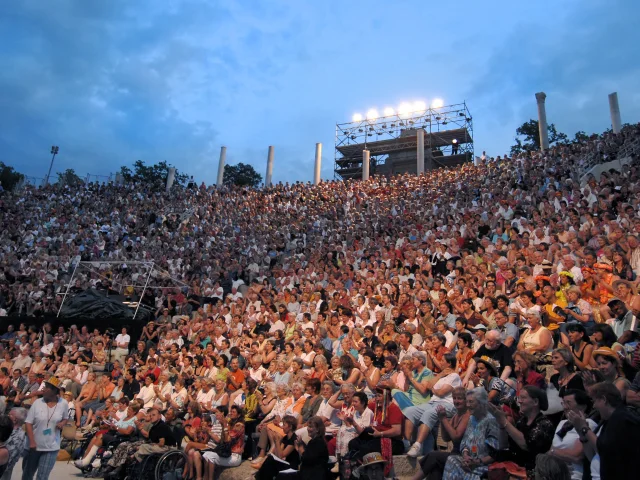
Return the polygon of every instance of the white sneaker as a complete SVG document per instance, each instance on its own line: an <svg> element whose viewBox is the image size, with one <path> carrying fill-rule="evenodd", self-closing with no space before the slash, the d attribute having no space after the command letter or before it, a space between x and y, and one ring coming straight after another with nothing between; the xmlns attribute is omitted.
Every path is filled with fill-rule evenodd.
<svg viewBox="0 0 640 480"><path fill-rule="evenodd" d="M406 455L409 457L416 458L419 456L422 450L422 446L419 442L415 442L411 447L407 453Z"/></svg>

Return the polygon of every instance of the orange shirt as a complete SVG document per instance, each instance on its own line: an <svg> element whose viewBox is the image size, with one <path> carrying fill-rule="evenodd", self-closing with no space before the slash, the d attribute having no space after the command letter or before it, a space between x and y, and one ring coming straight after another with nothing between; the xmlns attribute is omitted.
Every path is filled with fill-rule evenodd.
<svg viewBox="0 0 640 480"><path fill-rule="evenodd" d="M238 368L235 372L229 371L228 376L228 377L232 377L234 381L238 384L240 384L244 381L245 377L244 373L239 369ZM227 388L230 392L234 392L238 389L232 385L231 382L227 382Z"/></svg>

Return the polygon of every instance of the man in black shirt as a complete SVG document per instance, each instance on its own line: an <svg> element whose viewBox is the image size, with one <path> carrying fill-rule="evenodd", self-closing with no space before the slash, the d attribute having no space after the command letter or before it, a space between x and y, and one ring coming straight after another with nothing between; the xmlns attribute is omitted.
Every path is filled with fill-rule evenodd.
<svg viewBox="0 0 640 480"><path fill-rule="evenodd" d="M150 408L147 413L152 426L148 432L141 430L141 434L148 439L150 443L141 444L134 456L138 462L142 462L145 456L156 453L162 453L175 446L176 442L171 428L161 419L161 415L159 410L155 408Z"/></svg>
<svg viewBox="0 0 640 480"><path fill-rule="evenodd" d="M501 343L501 336L499 331L495 330L490 330L485 337L485 343L478 350L475 355L477 357L481 357L485 356L490 358L498 363L498 373L503 381L509 378L513 370L513 362L511 350L508 347Z"/></svg>
<svg viewBox="0 0 640 480"><path fill-rule="evenodd" d="M125 375L125 381L122 390L123 395L132 400L133 400L140 391L140 385L136 379L135 380L136 372L134 369L128 369Z"/></svg>

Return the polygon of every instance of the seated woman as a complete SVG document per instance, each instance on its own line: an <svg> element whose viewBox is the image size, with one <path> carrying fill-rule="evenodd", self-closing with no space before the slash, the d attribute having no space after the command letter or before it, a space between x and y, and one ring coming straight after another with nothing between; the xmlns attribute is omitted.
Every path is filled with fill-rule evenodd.
<svg viewBox="0 0 640 480"><path fill-rule="evenodd" d="M226 458L220 456L214 452L207 452L203 454L205 476L207 480L214 480L215 465L226 467L236 467L240 465L242 461L242 454L244 450L244 419L240 418L232 425L227 419L221 410L216 409L214 415L222 427L221 438L221 442L229 442L231 445L231 456Z"/></svg>
<svg viewBox="0 0 640 480"><path fill-rule="evenodd" d="M508 422L505 412L497 407L490 405L490 411L496 419L500 428L500 450L497 460L502 461L512 461L527 471L528 478L533 477L536 455L548 452L552 444L555 428L551 421L541 413L549 408L546 392L534 386L524 386L520 393L519 402L521 418L514 424Z"/></svg>
<svg viewBox="0 0 640 480"><path fill-rule="evenodd" d="M499 429L497 420L488 410L492 405L488 400L487 391L479 387L467 392L467 406L471 414L460 445L460 455L453 454L447 457L443 475L444 480L479 480L487 474L489 464L493 463L499 446Z"/></svg>
<svg viewBox="0 0 640 480"><path fill-rule="evenodd" d="M498 377L498 368L495 361L488 357L483 356L475 358L476 366L476 373L470 377L470 381L476 387L481 386L487 389L489 401L494 404L510 405L515 397L515 389Z"/></svg>
<svg viewBox="0 0 640 480"><path fill-rule="evenodd" d="M358 458L362 458L366 454L374 452L380 452L387 461L392 463L392 455L400 455L404 453L404 445L402 441L402 428L403 416L401 411L395 403L385 403L384 389L376 389L375 397L368 405L368 409L373 412L373 417L371 426L367 428L357 437L350 441L348 447L349 451L358 451Z"/></svg>
<svg viewBox="0 0 640 480"><path fill-rule="evenodd" d="M546 381L544 377L535 370L536 364L536 360L533 355L522 351L517 351L513 354L514 366L514 370L516 377L516 395L518 395L522 387L529 385L534 385L541 389L546 389Z"/></svg>
<svg viewBox="0 0 640 480"><path fill-rule="evenodd" d="M308 434L310 438L309 442L306 444L299 439L295 442L296 450L300 456L299 473L288 475L279 474L278 479L282 477L287 479L291 478L297 480L301 479L308 480L326 480L328 477L329 452L325 439L325 426L323 420L319 417L312 417L308 423Z"/></svg>
<svg viewBox="0 0 640 480"><path fill-rule="evenodd" d="M630 387L630 381L623 375L621 367L620 359L617 353L610 348L605 347L601 347L593 352L593 357L597 365L597 369L603 377L603 381L609 383L613 383L619 390L623 400L626 401L627 393ZM599 379L591 372L584 372L582 378L586 387L589 387L597 383Z"/></svg>
<svg viewBox="0 0 640 480"><path fill-rule="evenodd" d="M99 448L115 442L123 442L133 435L136 430L136 425L137 415L140 409L139 403L131 402L127 410L127 414L123 419L115 421L106 420L103 429L98 431L91 440L85 451L85 455L80 459L75 462L75 466L82 469L90 465Z"/></svg>
<svg viewBox="0 0 640 480"><path fill-rule="evenodd" d="M257 464L263 462L266 456L269 439L269 433L268 426L272 423L280 423L286 414L288 409L293 403L293 399L290 395L290 390L288 385L284 384L276 384L276 390L277 400L270 411L259 424L256 430L260 435L258 443L260 451L259 456L252 460L252 464Z"/></svg>
<svg viewBox="0 0 640 480"><path fill-rule="evenodd" d="M453 389L462 385L459 375L455 372L456 358L454 354L448 353L443 356L443 368L441 372L430 379L427 384L427 388L432 391L432 398L426 403L405 409L403 413L406 417L404 434L407 441L411 443L414 426L419 425L416 440L406 454L410 457L416 457L422 453L422 445L432 430L437 426L439 419L437 408L441 406L445 409L447 416L452 417L455 413L452 396Z"/></svg>
<svg viewBox="0 0 640 480"><path fill-rule="evenodd" d="M352 397L351 404L353 408L353 414L341 412L337 416L342 420L342 424L339 430L336 438L331 441L335 443L335 451L337 455L344 456L348 451L348 445L350 441L362 433L366 427L371 425L373 418L373 413L368 407L368 400L365 392L355 392Z"/></svg>
<svg viewBox="0 0 640 480"><path fill-rule="evenodd" d="M295 448L295 444L297 437L295 432L297 425L297 419L292 416L288 415L283 418L283 426L284 436L272 446L270 453L262 464L255 464L251 467L259 469L255 476L256 480L273 480L281 470L292 469L297 470L299 463L299 455Z"/></svg>
<svg viewBox="0 0 640 480"><path fill-rule="evenodd" d="M441 480L447 459L451 455L461 455L460 445L469 421L470 413L467 407L467 390L463 387L455 387L452 393L453 403L457 413L451 418L447 417L446 410L441 405L436 409L439 417L442 430L442 437L444 441L454 443L451 452L435 450L430 452L421 459L419 463L420 467L417 471L412 480L421 480L426 477L432 480Z"/></svg>
<svg viewBox="0 0 640 480"><path fill-rule="evenodd" d="M524 330L520 337L517 348L517 350L522 351L536 355L543 355L547 353L550 353L553 347L553 338L548 329L541 324L541 318L539 312L530 312L526 316L530 328Z"/></svg>
<svg viewBox="0 0 640 480"><path fill-rule="evenodd" d="M580 439L580 434L568 420L562 420L556 429L553 439L552 447L549 451L548 454L566 463L569 468L572 480L582 480L583 476L584 453L583 449L583 445ZM565 413L573 412L586 418L591 406L591 400L588 395L584 390L574 390L568 389L563 392L562 397L563 405ZM586 420L590 429L595 431L597 424L591 419L587 418Z"/></svg>
<svg viewBox="0 0 640 480"><path fill-rule="evenodd" d="M564 344L570 349L574 358L574 362L578 370L583 371L590 368L592 354L594 349L586 330L582 324L576 323L567 325L567 338L568 342Z"/></svg>

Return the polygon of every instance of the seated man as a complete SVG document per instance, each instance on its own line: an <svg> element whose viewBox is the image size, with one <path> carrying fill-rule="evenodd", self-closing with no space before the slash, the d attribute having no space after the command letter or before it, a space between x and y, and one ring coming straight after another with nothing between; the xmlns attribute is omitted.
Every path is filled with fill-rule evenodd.
<svg viewBox="0 0 640 480"><path fill-rule="evenodd" d="M150 443L146 443L139 446L134 456L138 462L142 462L145 456L152 454L165 452L172 447L176 447L176 440L172 430L161 418L160 412L157 408L153 407L147 411L151 424L151 428L147 431L143 430L140 432L142 436L148 439Z"/></svg>

